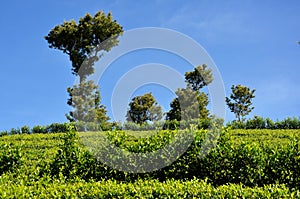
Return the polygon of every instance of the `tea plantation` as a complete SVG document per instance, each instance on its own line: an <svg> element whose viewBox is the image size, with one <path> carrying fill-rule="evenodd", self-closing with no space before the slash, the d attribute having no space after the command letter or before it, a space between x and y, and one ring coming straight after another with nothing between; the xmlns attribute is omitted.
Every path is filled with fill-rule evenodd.
<svg viewBox="0 0 300 199"><path fill-rule="evenodd" d="M145 131L141 133L126 131L117 131L78 133L71 130L65 133L33 134L3 135L0 139L0 198L300 198L300 153L299 148L300 130L272 130L268 129L252 130L226 129L224 128L216 141L213 149L204 156L200 155L203 142L208 134L207 130L155 131ZM158 150L169 144L177 137L181 138L187 134L193 135L193 141L183 154L177 154L175 149L172 154L179 158L167 167L150 172L130 173L111 168L107 164L119 164L123 157L131 158L128 152L141 153L146 153ZM121 148L124 153L120 154L109 154L103 139L105 136L111 145ZM129 160L132 164L131 168L144 168L133 160ZM159 161L170 162L170 158L164 153ZM177 149L184 145L186 140L178 139ZM104 163L98 160L104 157L109 161ZM152 158L147 164L158 164ZM90 146L97 146L96 151Z"/></svg>

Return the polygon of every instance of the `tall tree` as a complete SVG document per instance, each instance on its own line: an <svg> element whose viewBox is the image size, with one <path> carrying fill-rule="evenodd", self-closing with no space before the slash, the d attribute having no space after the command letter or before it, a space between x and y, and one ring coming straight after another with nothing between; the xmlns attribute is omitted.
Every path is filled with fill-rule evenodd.
<svg viewBox="0 0 300 199"><path fill-rule="evenodd" d="M170 103L171 110L167 112L166 117L167 120L175 120L179 121L183 119L184 120L196 119L200 118L201 119L209 117L209 112L207 106L209 102L208 97L206 93L199 91L204 87L209 85L213 80L212 70L204 64L199 66L198 66L192 71L185 73L185 80L187 84L186 89L178 89L176 92L177 97Z"/></svg>
<svg viewBox="0 0 300 199"><path fill-rule="evenodd" d="M252 108L252 99L256 96L254 95L255 89L251 90L250 89L249 87L241 85L236 85L238 86L232 85L231 89L232 91L229 98L227 96L225 100L231 112L233 112L237 118L240 123L244 117L245 116L249 114L254 108L253 106Z"/></svg>
<svg viewBox="0 0 300 199"><path fill-rule="evenodd" d="M93 64L99 59L98 53L103 50L108 52L110 49L118 44L118 40L117 38L123 31L122 27L113 18L112 14L110 13L106 15L104 12L100 11L93 16L87 14L82 18L80 18L77 24L75 20L67 21L60 25L55 26L49 33L45 38L49 44L49 47L60 50L64 53L68 55L70 60L72 63L72 73L79 76L82 82L86 77L94 72Z"/></svg>
<svg viewBox="0 0 300 199"><path fill-rule="evenodd" d="M123 28L113 18L111 13L107 14L99 10L94 16L87 14L82 18L80 18L78 23L74 20L66 21L62 24L54 27L45 38L51 48L57 49L68 55L72 65L72 73L77 76L79 76L80 82L79 84L67 89L70 97L67 103L75 109L67 115L67 118L71 121L89 121L93 120L102 121L106 121L107 119L105 107L100 104L100 94L98 85L91 81L86 81L86 78L94 72L94 63L99 60L100 56L99 52L108 51L118 44L118 35L122 34ZM91 109L93 106L94 110Z"/></svg>
<svg viewBox="0 0 300 199"><path fill-rule="evenodd" d="M134 97L130 103L129 104L129 109L126 116L127 121L132 121L136 123L141 125L147 121L151 121L160 120L162 117L162 110L161 105L160 107L152 94L153 93L146 93L145 95L139 96Z"/></svg>

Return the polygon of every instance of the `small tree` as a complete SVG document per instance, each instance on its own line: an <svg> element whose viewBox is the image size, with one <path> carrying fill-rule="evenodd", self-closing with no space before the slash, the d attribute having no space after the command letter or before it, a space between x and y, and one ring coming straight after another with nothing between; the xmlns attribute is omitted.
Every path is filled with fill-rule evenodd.
<svg viewBox="0 0 300 199"><path fill-rule="evenodd" d="M71 121L94 122L101 123L105 122L110 119L109 118L106 114L107 110L106 112L105 106L101 105L101 98L98 86L93 83L93 81L82 81L78 85L74 85L74 87L72 88L68 88L68 92L70 97L68 100L68 105L72 106L73 107L73 111L72 111L68 114L66 114L67 119Z"/></svg>
<svg viewBox="0 0 300 199"><path fill-rule="evenodd" d="M246 86L239 85L235 86L233 84L231 88L232 92L229 99L227 96L225 100L231 112L233 112L237 118L239 122L241 122L244 116L248 115L254 108L253 106L252 108L252 100L255 96L254 95L255 89L251 90L250 89L250 88Z"/></svg>
<svg viewBox="0 0 300 199"><path fill-rule="evenodd" d="M195 119L201 119L209 117L209 112L207 108L206 108L209 102L208 97L206 93L199 91L204 87L209 85L213 80L212 70L204 64L196 67L193 71L185 73L185 80L187 84L187 87L183 89L178 89L176 92L177 97L170 103L171 110L167 112L166 117L167 120L178 120L176 121Z"/></svg>
<svg viewBox="0 0 300 199"><path fill-rule="evenodd" d="M126 116L126 120L128 121L132 121L140 125L147 121L153 121L160 120L162 117L162 110L161 106L159 106L152 94L153 93L146 93L145 95L139 96L134 97L130 103L129 104L129 109Z"/></svg>
<svg viewBox="0 0 300 199"><path fill-rule="evenodd" d="M183 120L200 119L207 118L209 114L209 112L206 108L209 102L208 97L205 93L201 92L193 91L193 90L189 88L184 88L186 89L178 89L176 92L177 97L171 102L170 106L171 108L169 112L167 112L166 117L167 120L175 120L179 121Z"/></svg>

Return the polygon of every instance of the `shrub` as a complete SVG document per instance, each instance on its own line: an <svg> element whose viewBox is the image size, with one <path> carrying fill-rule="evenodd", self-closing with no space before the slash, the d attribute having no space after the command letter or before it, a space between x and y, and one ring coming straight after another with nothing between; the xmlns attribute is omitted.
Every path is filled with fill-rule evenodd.
<svg viewBox="0 0 300 199"><path fill-rule="evenodd" d="M21 153L19 148L12 144L3 144L5 145L0 145L0 175L8 171L18 167L21 163Z"/></svg>
<svg viewBox="0 0 300 199"><path fill-rule="evenodd" d="M68 132L68 129L70 125L69 123L62 123L64 124L57 123L53 123L49 125L46 128L48 133L55 133Z"/></svg>
<svg viewBox="0 0 300 199"><path fill-rule="evenodd" d="M21 126L21 133L24 134L30 134L31 133L30 129L31 128L27 126L23 126L22 128Z"/></svg>
<svg viewBox="0 0 300 199"><path fill-rule="evenodd" d="M163 129L175 130L176 129L186 129L190 128L191 125L193 125L197 126L198 129L208 129L210 128L212 123L216 123L219 125L223 125L224 121L222 118L217 118L213 116L209 118L199 119L195 119L187 121L168 120L164 123Z"/></svg>
<svg viewBox="0 0 300 199"><path fill-rule="evenodd" d="M275 124L270 118L266 118L266 126L264 126L268 129L275 129Z"/></svg>
<svg viewBox="0 0 300 199"><path fill-rule="evenodd" d="M266 128L266 122L264 118L258 116L254 116L254 118L252 119L247 120L245 125L246 127L246 129L262 129Z"/></svg>
<svg viewBox="0 0 300 199"><path fill-rule="evenodd" d="M0 137L3 136L9 135L9 132L7 131L3 131L1 132L0 133Z"/></svg>
<svg viewBox="0 0 300 199"><path fill-rule="evenodd" d="M96 163L96 159L87 151L80 146L79 139L77 132L75 132L75 127L71 125L66 126L67 130L65 134L61 136L62 142L53 161L48 165L44 165L44 168L40 171L40 176L43 176L45 174L49 174L54 178L58 178L58 179L62 176L67 180L71 179L82 178L80 179L90 180L97 177L101 175L97 173L101 172L101 168Z"/></svg>
<svg viewBox="0 0 300 199"><path fill-rule="evenodd" d="M17 129L13 128L10 130L10 134L12 135L21 134L21 131L18 127Z"/></svg>
<svg viewBox="0 0 300 199"><path fill-rule="evenodd" d="M34 134L38 134L37 133L43 134L47 133L47 128L45 126L41 126L37 125L38 126L34 126L32 129L32 133Z"/></svg>

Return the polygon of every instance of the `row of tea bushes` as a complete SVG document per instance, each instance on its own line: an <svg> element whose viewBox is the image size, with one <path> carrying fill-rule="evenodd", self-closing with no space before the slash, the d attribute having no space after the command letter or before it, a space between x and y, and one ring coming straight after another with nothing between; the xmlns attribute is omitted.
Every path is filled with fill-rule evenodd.
<svg viewBox="0 0 300 199"><path fill-rule="evenodd" d="M103 134L97 137L92 134L88 134L89 140L86 138L84 147L80 144L85 138L80 139L76 132L65 133L63 139L63 143L51 164L46 166L42 170L41 176L49 174L54 180L61 175L70 180L78 178L85 180L90 180L113 179L121 181L133 182L138 179L156 179L163 181L170 179L192 179L195 177L199 179L206 179L215 186L223 185L229 183L241 184L252 187L257 186L261 187L267 184L284 184L291 188L300 188L300 160L299 141L291 139L288 145L269 146L268 144L243 142L238 144L232 142L229 138L229 134L226 129L223 129L220 135L207 134L207 130L194 130L195 134L191 144L182 155L179 152L188 141L186 135L192 132L192 130L182 131L161 131L154 135L147 137L139 137L135 138L122 131L99 132ZM128 152L143 154L158 150L171 143L175 137L177 139L171 150L162 151L161 155L143 160L144 156L133 156ZM201 152L203 145L203 140L206 140L206 147L213 143L214 139L208 140L203 138L207 136L219 136L215 146L203 156ZM158 167L163 164L168 166L161 169L148 173L143 173L147 166L151 166ZM113 169L106 165L123 166L121 169L128 169L142 173L133 173L124 172ZM175 157L179 157L173 162L170 162L170 154ZM115 147L126 150L121 150L117 154ZM109 143L103 141L103 135L107 138ZM105 162L99 162L96 158L107 161ZM86 150L92 146L91 151ZM94 150L95 153L89 153ZM130 161L130 165L126 164Z"/></svg>
<svg viewBox="0 0 300 199"><path fill-rule="evenodd" d="M127 183L110 180L106 181L90 182L77 181L68 183L57 180L52 182L45 180L38 181L31 185L9 183L7 184L0 179L0 198L36 198L40 199L45 198L102 198L108 199L111 198L170 198L174 199L191 198L241 198L300 198L300 191L290 191L285 185L266 185L262 187L245 187L240 184L229 184L217 187L215 187L203 180L193 179L189 181L172 180L168 180L164 182L160 182L156 180L141 180L131 183Z"/></svg>
<svg viewBox="0 0 300 199"><path fill-rule="evenodd" d="M28 126L24 126L20 128L13 128L9 131L4 131L0 132L0 136L10 135L27 134L39 134L58 133L63 133L68 131L70 126L75 126L74 124L70 123L53 123L49 125L43 126L38 125L31 128Z"/></svg>
<svg viewBox="0 0 300 199"><path fill-rule="evenodd" d="M235 121L234 121L227 123L227 126L229 126L233 129L300 129L300 118L292 117L294 118L289 117L284 119L280 121L279 120L275 121L273 121L269 118L265 118L257 116L253 116L255 117L241 122Z"/></svg>

